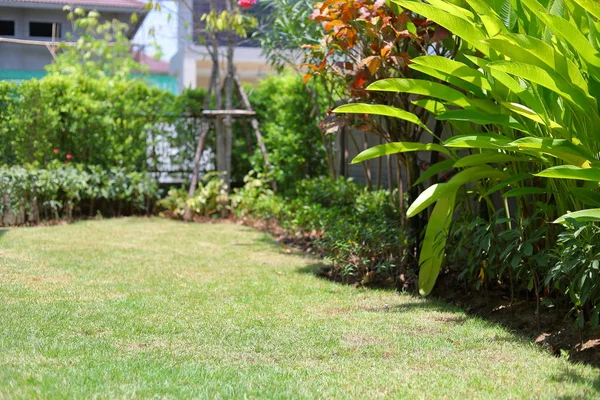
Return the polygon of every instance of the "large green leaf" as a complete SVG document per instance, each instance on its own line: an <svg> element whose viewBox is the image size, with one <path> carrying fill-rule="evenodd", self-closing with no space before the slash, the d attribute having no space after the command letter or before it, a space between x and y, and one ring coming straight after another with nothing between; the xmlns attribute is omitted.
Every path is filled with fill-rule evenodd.
<svg viewBox="0 0 600 400"><path fill-rule="evenodd" d="M528 150L545 154L551 155L564 161L570 164L586 168L591 166L592 162L595 161L593 157L587 153L583 147L575 145L571 141L564 139L546 139L527 137L511 142L508 146L516 147L521 150Z"/></svg>
<svg viewBox="0 0 600 400"><path fill-rule="evenodd" d="M487 41L491 48L508 57L513 61L520 62L537 66L551 72L556 72L566 80L571 82L588 95L588 86L578 67L567 57L560 53L554 48L547 43L537 38L531 36L520 34L508 34L498 36Z"/></svg>
<svg viewBox="0 0 600 400"><path fill-rule="evenodd" d="M583 168L571 165L560 165L562 166L557 166L546 169L534 175L540 177L562 179L573 179L591 181L600 182L600 168Z"/></svg>
<svg viewBox="0 0 600 400"><path fill-rule="evenodd" d="M576 187L571 189L571 193L580 201L585 205L590 206L596 207L600 207L600 193L591 189L583 188Z"/></svg>
<svg viewBox="0 0 600 400"><path fill-rule="evenodd" d="M556 34L560 36L572 46L575 52L576 52L588 63L596 68L600 68L600 58L596 50L581 32L579 27L563 18L552 14L543 14L543 19L547 26Z"/></svg>
<svg viewBox="0 0 600 400"><path fill-rule="evenodd" d="M484 113L478 110L470 109L463 109L459 110L450 110L437 116L437 119L443 120L466 121L481 125L488 125L492 124L499 125L522 131L527 131L525 127L512 117L506 114L494 114Z"/></svg>
<svg viewBox="0 0 600 400"><path fill-rule="evenodd" d="M353 164L386 155L408 152L421 151L437 151L448 155L452 154L447 149L440 145L431 143L405 142L393 142L390 143L374 146L358 154L351 162Z"/></svg>
<svg viewBox="0 0 600 400"><path fill-rule="evenodd" d="M488 36L492 37L497 35L501 33L506 33L507 31L506 27L503 22L493 9L484 1L480 0L465 0L477 13L483 24L486 29Z"/></svg>
<svg viewBox="0 0 600 400"><path fill-rule="evenodd" d="M430 112L431 114L436 115L440 114L448 110L448 109L443 102L437 100L426 98L411 101L411 103L419 107L421 107Z"/></svg>
<svg viewBox="0 0 600 400"><path fill-rule="evenodd" d="M425 233L421 249L419 262L420 266L419 277L419 290L420 294L425 296L429 294L432 290L439 273L444 257L444 252L446 245L446 240L448 229L452 220L455 206L455 200L457 191L453 190L440 197L431 214Z"/></svg>
<svg viewBox="0 0 600 400"><path fill-rule="evenodd" d="M572 0L588 12L593 15L596 19L600 19L600 5L598 1L592 0Z"/></svg>
<svg viewBox="0 0 600 400"><path fill-rule="evenodd" d="M439 56L421 56L413 59L410 68L415 69L415 65L419 65L431 68L446 74L450 75L488 91L492 90L492 89L486 77L480 71L470 67L463 63L449 59L450 58Z"/></svg>
<svg viewBox="0 0 600 400"><path fill-rule="evenodd" d="M438 83L424 80L396 78L389 78L377 81L368 86L366 90L373 91L384 91L402 93L408 93L433 97L441 99L460 107L470 107L469 99L462 93L445 85Z"/></svg>
<svg viewBox="0 0 600 400"><path fill-rule="evenodd" d="M423 16L433 21L447 29L467 42L484 54L489 54L489 48L483 41L486 37L477 25L465 19L458 17L451 13L423 3L419 1L399 0L391 0L405 8Z"/></svg>
<svg viewBox="0 0 600 400"><path fill-rule="evenodd" d="M595 209L588 209L569 213L564 215L552 222L557 223L562 223L560 224L566 223L568 219L572 219L581 222L596 222L600 221L600 207Z"/></svg>
<svg viewBox="0 0 600 400"><path fill-rule="evenodd" d="M530 120L543 125L555 131L565 138L569 138L570 139L573 135L565 128L556 122L552 120L547 120L533 110L519 103L501 102L503 106L511 111L524 117Z"/></svg>
<svg viewBox="0 0 600 400"><path fill-rule="evenodd" d="M432 133L428 127L415 115L407 111L394 107L384 105L380 105L359 103L353 103L340 106L333 110L334 113L342 113L365 114L379 115L392 117L407 121L417 125L428 132Z"/></svg>
<svg viewBox="0 0 600 400"><path fill-rule="evenodd" d="M428 179L440 173L453 167L455 160L449 159L433 164L423 172L414 184L414 186L418 185Z"/></svg>
<svg viewBox="0 0 600 400"><path fill-rule="evenodd" d="M468 168L458 173L454 176L446 183L440 183L432 185L422 192L417 198L409 207L407 211L407 217L411 218L427 208L441 197L452 191L456 191L459 187L471 182L487 178L494 179L504 179L508 176L503 172L489 166L485 165Z"/></svg>
<svg viewBox="0 0 600 400"><path fill-rule="evenodd" d="M466 156L461 158L453 164L455 168L461 168L481 165L495 163L520 162L530 161L531 159L527 157L518 156L501 153L489 153L485 153L475 154Z"/></svg>
<svg viewBox="0 0 600 400"><path fill-rule="evenodd" d="M461 148L490 149L517 149L517 146L507 146L511 143L511 139L507 138L504 136L496 134L480 134L478 135L461 135L452 137L444 142L444 147Z"/></svg>
<svg viewBox="0 0 600 400"><path fill-rule="evenodd" d="M455 87L459 88L468 93L471 93L475 96L482 97L486 97L485 93L480 86L475 85L467 82L456 77L434 69L427 66L411 63L410 68L414 71L420 72L431 77L447 83Z"/></svg>
<svg viewBox="0 0 600 400"><path fill-rule="evenodd" d="M507 61L495 61L488 64L488 68L507 73L542 86L556 93L564 98L568 101L575 107L585 112L592 112L593 108L593 100L588 97L579 89L566 81L557 74L533 65L519 62Z"/></svg>
<svg viewBox="0 0 600 400"><path fill-rule="evenodd" d="M474 20L474 14L470 11L464 8L460 7L445 0L432 0L428 1L431 5L438 8L451 14L459 17L471 22Z"/></svg>

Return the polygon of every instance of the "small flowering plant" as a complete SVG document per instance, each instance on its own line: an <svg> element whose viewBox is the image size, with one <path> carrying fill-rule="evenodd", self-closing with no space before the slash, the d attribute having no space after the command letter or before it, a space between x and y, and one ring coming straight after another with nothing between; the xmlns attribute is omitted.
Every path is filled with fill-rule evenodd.
<svg viewBox="0 0 600 400"><path fill-rule="evenodd" d="M251 8L252 6L256 4L256 0L238 0L238 2L237 3L240 8L245 9Z"/></svg>

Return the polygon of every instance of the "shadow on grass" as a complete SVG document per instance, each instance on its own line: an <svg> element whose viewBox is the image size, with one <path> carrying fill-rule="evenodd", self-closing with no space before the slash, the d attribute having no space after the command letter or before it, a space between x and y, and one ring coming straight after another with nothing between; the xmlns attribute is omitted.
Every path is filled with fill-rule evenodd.
<svg viewBox="0 0 600 400"><path fill-rule="evenodd" d="M573 369L569 367L565 368L558 374L551 376L551 380L558 383L568 383L570 382L584 385L593 390L596 394L600 396L600 376L593 378L585 377ZM566 399L572 397L556 397L559 399Z"/></svg>
<svg viewBox="0 0 600 400"><path fill-rule="evenodd" d="M7 233L8 233L9 230L7 229L0 229L0 238Z"/></svg>
<svg viewBox="0 0 600 400"><path fill-rule="evenodd" d="M308 265L296 269L297 273L308 275L313 275L319 278L326 279L331 281L325 274L328 268L328 266L324 263L316 263Z"/></svg>

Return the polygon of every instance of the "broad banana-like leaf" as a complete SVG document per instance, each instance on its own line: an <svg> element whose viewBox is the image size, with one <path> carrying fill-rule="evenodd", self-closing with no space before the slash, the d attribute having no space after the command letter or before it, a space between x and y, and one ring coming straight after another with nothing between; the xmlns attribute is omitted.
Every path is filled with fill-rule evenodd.
<svg viewBox="0 0 600 400"><path fill-rule="evenodd" d="M480 71L470 67L463 63L449 59L450 58L439 56L422 56L411 59L412 63L408 66L415 70L415 65L419 65L431 68L446 74L451 75L459 79L479 87L487 91L491 91L492 89L486 77Z"/></svg>
<svg viewBox="0 0 600 400"><path fill-rule="evenodd" d="M476 166L481 165L495 163L518 162L522 162L531 161L531 158L527 157L518 156L501 153L480 153L466 156L461 158L454 163L455 168Z"/></svg>
<svg viewBox="0 0 600 400"><path fill-rule="evenodd" d="M421 99L411 101L411 103L415 105L423 108L431 113L431 114L436 115L440 114L448 110L448 109L443 102L432 99L425 98Z"/></svg>
<svg viewBox="0 0 600 400"><path fill-rule="evenodd" d="M571 189L571 193L580 201L584 204L588 206L596 207L600 207L600 193L591 189L583 188L576 187Z"/></svg>
<svg viewBox="0 0 600 400"><path fill-rule="evenodd" d="M597 19L600 19L600 5L597 1L593 0L572 0L576 3L581 7L591 14Z"/></svg>
<svg viewBox="0 0 600 400"><path fill-rule="evenodd" d="M489 54L489 46L483 42L486 37L479 27L473 23L457 16L451 13L423 3L419 1L399 0L391 0L395 3L405 8L423 16L435 22L461 38L485 55Z"/></svg>
<svg viewBox="0 0 600 400"><path fill-rule="evenodd" d="M545 109L540 97L534 94L532 89L524 85L508 74L504 72L495 69L491 69L486 67L490 74L498 83L502 85L519 97L522 103L533 109L536 113L541 114L545 113Z"/></svg>
<svg viewBox="0 0 600 400"><path fill-rule="evenodd" d="M572 165L560 165L562 166L557 166L546 169L534 175L540 177L560 179L573 179L591 181L600 182L600 168L583 168Z"/></svg>
<svg viewBox="0 0 600 400"><path fill-rule="evenodd" d="M440 183L432 185L422 192L417 198L409 207L407 211L407 217L410 218L418 214L435 202L441 197L450 192L455 191L460 187L468 183L486 178L495 179L506 179L507 175L503 172L489 166L485 165L468 168L458 173L454 176L446 183Z"/></svg>
<svg viewBox="0 0 600 400"><path fill-rule="evenodd" d="M455 201L457 189L449 192L439 199L432 212L428 224L426 228L421 250L419 262L420 266L418 286L420 294L424 296L428 295L431 291L439 274L440 269L444 258L444 253L448 229L452 220L455 206Z"/></svg>
<svg viewBox="0 0 600 400"><path fill-rule="evenodd" d="M509 61L495 61L488 64L491 69L507 73L542 86L556 93L568 101L575 107L585 112L592 112L594 100L585 95L582 91L570 83L567 82L557 74L533 65L519 62Z"/></svg>
<svg viewBox="0 0 600 400"><path fill-rule="evenodd" d="M410 122L420 127L430 133L432 133L430 129L415 115L409 112L392 106L371 104L357 103L347 104L340 106L333 110L334 113L368 114L386 116L396 118Z"/></svg>
<svg viewBox="0 0 600 400"><path fill-rule="evenodd" d="M415 79L389 78L377 81L369 85L366 90L373 91L385 91L401 93L408 93L433 97L438 98L463 108L470 106L469 98L462 93L445 85L435 82Z"/></svg>
<svg viewBox="0 0 600 400"><path fill-rule="evenodd" d="M485 193L482 197L487 197L496 192L506 187L515 183L520 182L531 177L532 175L528 173L522 173L510 177L502 181L498 184L494 186Z"/></svg>
<svg viewBox="0 0 600 400"><path fill-rule="evenodd" d="M485 1L479 0L465 0L478 14L488 34L488 36L492 37L497 35L501 33L506 33L507 31L506 27L500 18L496 13Z"/></svg>
<svg viewBox="0 0 600 400"><path fill-rule="evenodd" d="M477 110L469 109L463 109L459 110L450 110L437 116L437 119L442 120L468 121L469 122L481 125L485 125L492 124L504 126L521 131L527 132L527 129L511 116L506 114L493 114L483 113Z"/></svg>
<svg viewBox="0 0 600 400"><path fill-rule="evenodd" d="M580 167L587 168L591 167L592 162L595 162L594 158L585 151L582 146L577 146L570 141L565 139L546 139L529 137L525 138L519 139L508 144L508 146L516 147L521 150L527 150L547 154L555 157L561 159L566 162Z"/></svg>
<svg viewBox="0 0 600 400"><path fill-rule="evenodd" d="M353 164L379 157L386 155L408 152L419 151L437 151L450 156L451 153L444 147L440 145L432 143L406 142L394 142L390 143L374 146L358 154L351 162Z"/></svg>
<svg viewBox="0 0 600 400"><path fill-rule="evenodd" d="M439 71L424 65L420 65L411 63L409 67L414 71L420 72L431 77L447 83L453 86L464 90L465 92L470 93L478 97L486 97L486 93L480 87L457 78L456 76L450 75Z"/></svg>
<svg viewBox="0 0 600 400"><path fill-rule="evenodd" d="M542 194L551 193L550 189L546 188L532 187L522 187L516 188L510 190L503 194L503 197L518 197L527 195Z"/></svg>
<svg viewBox="0 0 600 400"><path fill-rule="evenodd" d="M458 148L494 149L499 149L516 150L517 146L509 146L511 139L504 137L506 136L495 134L480 134L478 135L460 135L449 138L444 144L445 147Z"/></svg>
<svg viewBox="0 0 600 400"><path fill-rule="evenodd" d="M521 62L537 66L551 72L556 72L566 80L573 83L587 95L589 95L587 83L577 66L573 62L547 43L542 40L531 36L520 34L506 34L488 40L490 47L502 54L508 56L512 61Z"/></svg>
<svg viewBox="0 0 600 400"><path fill-rule="evenodd" d="M580 55L586 62L596 68L600 68L600 58L596 50L575 24L561 17L547 13L542 15L542 18L550 30L561 37L573 47L574 51Z"/></svg>
<svg viewBox="0 0 600 400"><path fill-rule="evenodd" d="M453 167L455 160L449 159L433 164L423 172L414 184L413 186L419 185L426 180L440 173Z"/></svg>
<svg viewBox="0 0 600 400"><path fill-rule="evenodd" d="M463 8L451 3L446 0L431 0L433 1L428 1L431 5L447 12L451 14L459 17L464 19L469 22L473 22L475 17L473 13L467 9Z"/></svg>
<svg viewBox="0 0 600 400"><path fill-rule="evenodd" d="M565 128L556 122L552 120L547 120L543 119L540 115L533 110L521 104L516 103L504 102L500 102L503 106L513 112L542 125L546 126L560 134L566 139L570 139L573 135Z"/></svg>
<svg viewBox="0 0 600 400"><path fill-rule="evenodd" d="M562 216L552 222L562 224L566 223L568 219L573 219L579 222L596 222L600 221L600 208L594 209L588 209L569 213Z"/></svg>

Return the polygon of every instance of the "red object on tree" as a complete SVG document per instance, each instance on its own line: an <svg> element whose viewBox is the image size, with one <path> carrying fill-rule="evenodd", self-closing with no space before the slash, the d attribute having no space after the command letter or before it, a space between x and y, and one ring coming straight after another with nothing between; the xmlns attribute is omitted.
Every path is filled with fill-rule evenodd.
<svg viewBox="0 0 600 400"><path fill-rule="evenodd" d="M66 154L66 158L68 159L72 159L73 156L70 154Z"/></svg>
<svg viewBox="0 0 600 400"><path fill-rule="evenodd" d="M53 153L58 154L59 153L59 149L55 148L54 150L53 148Z"/></svg>
<svg viewBox="0 0 600 400"><path fill-rule="evenodd" d="M238 2L237 3L240 8L247 9L256 4L256 0L238 0Z"/></svg>

